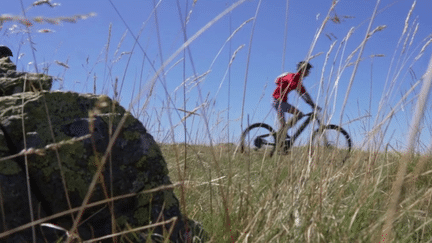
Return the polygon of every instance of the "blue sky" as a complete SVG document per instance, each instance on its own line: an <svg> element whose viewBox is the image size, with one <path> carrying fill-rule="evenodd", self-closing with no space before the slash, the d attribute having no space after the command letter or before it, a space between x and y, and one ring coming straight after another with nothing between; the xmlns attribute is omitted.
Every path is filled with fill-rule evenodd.
<svg viewBox="0 0 432 243"><path fill-rule="evenodd" d="M206 113L206 119L193 115L186 119L189 134L187 142L208 142L209 138L205 124L207 119L212 141L216 143L229 141L236 142L241 132L241 122L246 127L248 114L250 123L261 122L275 124L275 114L270 105L275 77L284 71L294 71L297 62L306 58L318 30L334 1L312 0L295 1L277 0L268 1L247 0L214 23L195 39L185 50L173 55L185 42L182 23L188 13L190 17L186 27L186 39L190 38L236 1L218 0L179 1L180 11L175 0L156 0L94 1L77 0L73 1L53 0L58 6L54 8L44 5L26 9L33 1L22 0L27 18L73 16L77 14L86 15L93 12L96 16L72 23L62 22L56 25L35 23L29 28L35 52L34 61L25 27L17 22L5 22L0 32L0 44L9 46L15 54L13 60L21 71L35 71L35 61L41 73L47 66L48 74L63 78L55 83L53 89L89 93L93 93L96 79L96 93L114 97L113 89L117 77L120 103L127 108L140 92L144 96L133 104L132 111L145 125L158 142L172 142L171 131L176 142L184 142L183 124L178 126L184 113L174 108L192 111L199 106L207 108L197 110L198 114ZM312 50L311 55L323 53L310 61L315 67L303 83L312 96L322 107L327 96L332 123L339 124L341 115L343 127L349 131L358 147L362 146L370 131L388 115L392 108L396 108L396 114L376 133L384 136L383 145L389 143L397 149L404 149L417 95L421 87L421 82L401 105L397 106L400 99L425 72L432 52L429 45L418 60L414 61L432 34L432 18L428 1L418 1L407 23L407 31L402 34L413 0L385 0L378 5L378 13L371 26L371 30L386 25L384 29L373 34L366 44L342 115L341 111L354 66L346 67L338 80L336 73L365 37L377 0L340 0L329 16L339 18L340 22L328 21ZM0 13L23 17L20 0L3 2ZM426 120L419 140L422 146L430 146L430 104L426 111ZM307 113L311 108L292 93L288 100ZM346 44L340 44L352 27L353 32ZM185 107L182 81L186 79L186 105ZM238 32L227 42L228 36L242 24ZM325 66L326 54L334 42L335 43ZM112 24L109 48L106 52L110 24ZM162 70L165 74L155 78L155 70ZM235 58L228 70L231 57L237 49ZM174 58L162 69L161 63L165 63L170 57ZM68 64L68 69L58 65L56 61ZM204 74L197 86L194 78ZM154 92L149 96L153 80L155 83ZM153 15L156 4L157 22ZM350 61L357 60L358 51ZM146 107L142 108L148 97L149 101ZM40 34L41 29L50 30ZM245 103L241 118L243 99ZM378 54L384 57L369 57ZM139 38L137 46L134 36ZM406 49L401 52L406 41Z"/></svg>

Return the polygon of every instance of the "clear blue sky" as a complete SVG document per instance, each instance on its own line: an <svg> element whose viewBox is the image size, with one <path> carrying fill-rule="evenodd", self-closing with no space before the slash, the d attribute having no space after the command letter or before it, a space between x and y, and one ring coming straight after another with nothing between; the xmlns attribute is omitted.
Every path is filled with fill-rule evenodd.
<svg viewBox="0 0 432 243"><path fill-rule="evenodd" d="M272 91L275 87L273 80L283 71L295 71L295 64L306 57L311 47L315 33L319 29L333 2L329 0L305 0L301 1L269 0L262 1L258 11L257 18L245 24L224 47L225 42L232 32L256 14L259 0L247 0L215 23L191 43L188 49L179 53L164 69L164 78L156 79L156 85L147 107L139 117L157 141L172 142L171 138L166 138L171 128L179 123L184 114L172 108L184 109L182 81L187 78L186 109L190 111L207 100L206 113L214 143L226 142L229 134L230 142L237 142L240 135L241 120L246 127L248 113L252 122L265 122L275 125L275 114L270 105ZM176 0L111 0L130 29L125 35L127 27L109 1L96 0L52 1L61 4L54 8L44 5L27 9L34 1L22 0L27 18L72 16L78 14L86 15L94 11L97 15L73 24L65 22L56 25L35 23L29 28L39 72L48 66L48 74L64 79L55 83L53 89L92 93L96 75L96 93L113 96L114 81L118 76L121 104L127 108L141 90L144 95L139 102L134 104L132 111L136 116L146 100L156 70L184 44L184 37ZM402 106L395 106L400 99L425 72L432 52L430 46L425 49L423 56L414 62L421 49L432 36L432 17L430 13L430 1L418 1L408 22L408 29L398 45L413 0L390 0L380 2L378 13L370 29L385 25L385 29L374 34L366 44L343 115L342 126L351 133L357 147L361 146L374 124L383 120L393 108L397 108L395 116L379 130L385 137L384 141L399 149L404 149L414 108L413 103L420 89L421 83ZM310 76L305 79L304 86L322 107L326 95L331 103L327 108L333 115L330 122L339 123L342 105L354 66L345 68L338 85L337 92L330 93L336 82L336 71L363 40L376 4L375 0L340 0L330 16L338 16L341 22L328 21L311 54L324 53L311 61L314 67ZM228 0L198 0L194 6L193 1L178 0L183 21L187 12L191 12L187 25L186 38L190 38L213 19L236 1ZM17 22L5 22L0 30L0 44L9 46L15 54L13 60L21 71L35 71L33 56L24 26ZM186 120L190 137L187 142L208 142L204 120L198 116L191 116ZM23 17L20 0L2 2L0 13ZM420 142L429 147L431 131L431 116L429 104ZM183 124L174 128L175 142L184 142ZM210 71L195 88L190 79ZM227 74L229 61L234 51L243 45L233 62ZM246 76L247 80L244 111L245 116L241 119L244 87ZM345 47L341 42L353 26L354 30ZM112 26L109 51L105 51L110 23ZM307 113L311 109L301 100L298 107ZM334 40L335 44L325 67L326 54ZM296 104L297 96L293 93L289 98L290 102ZM58 65L56 61L69 64L68 70ZM155 3L157 7L157 25L153 13ZM405 40L410 47L401 53ZM414 38L410 38L417 24L418 28ZM50 33L39 33L40 29L49 29ZM135 40L133 36L138 37L139 46L134 46ZM382 53L384 57L368 58ZM383 101L383 108L379 111L379 102ZM119 53L115 52L120 41ZM288 17L285 11L288 1ZM255 23L251 46L251 34ZM358 51L351 61L357 59ZM324 84L320 90L321 77ZM227 122L229 100L229 122ZM167 91L172 100L167 99ZM287 35L285 44L285 27Z"/></svg>

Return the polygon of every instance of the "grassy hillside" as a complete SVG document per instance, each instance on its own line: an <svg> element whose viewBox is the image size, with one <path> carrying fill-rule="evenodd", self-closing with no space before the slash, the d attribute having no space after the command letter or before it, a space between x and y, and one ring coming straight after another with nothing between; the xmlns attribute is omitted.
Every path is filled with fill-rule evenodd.
<svg viewBox="0 0 432 243"><path fill-rule="evenodd" d="M427 242L432 239L431 210L430 202L432 197L430 173L426 168L431 168L432 159L420 156L408 158L395 153L385 153L373 154L363 151L354 151L351 156L343 165L318 159L309 159L307 149L294 149L289 155L269 157L259 152L243 154L237 153L234 145L221 144L210 147L179 144L180 145L161 145L173 181L183 181L184 186L176 189L176 196L183 198L182 209L188 216L200 221L211 236L213 242L385 242L385 236L380 235L389 204L392 185L396 178L397 168L400 162L408 162L408 169L395 217L394 230L397 242Z"/></svg>

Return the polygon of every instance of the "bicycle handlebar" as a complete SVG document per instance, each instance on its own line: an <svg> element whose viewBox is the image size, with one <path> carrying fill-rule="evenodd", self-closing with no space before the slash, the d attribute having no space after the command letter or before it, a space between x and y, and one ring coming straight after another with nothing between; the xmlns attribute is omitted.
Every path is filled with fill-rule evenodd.
<svg viewBox="0 0 432 243"><path fill-rule="evenodd" d="M312 119L314 119L319 122L318 123L319 125L321 122L319 117L317 116L319 111L317 110L314 111L306 114L303 116L307 116L311 118Z"/></svg>

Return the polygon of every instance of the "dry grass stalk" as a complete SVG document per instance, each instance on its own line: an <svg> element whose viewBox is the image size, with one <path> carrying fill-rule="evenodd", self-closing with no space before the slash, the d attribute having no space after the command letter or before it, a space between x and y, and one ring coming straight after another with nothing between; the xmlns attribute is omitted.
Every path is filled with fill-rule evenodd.
<svg viewBox="0 0 432 243"><path fill-rule="evenodd" d="M403 158L399 167L395 182L393 184L391 192L390 203L386 215L386 221L383 227L383 235L388 235L389 239L391 240L395 237L392 229L395 216L396 212L396 208L399 204L400 197L401 191L405 176L407 168L407 163L412 160L414 149L414 144L419 131L419 127L424 114L426 102L429 96L430 91L432 86L432 57L431 57L428 68L423 78L424 82L416 107L415 112L411 124L411 130L409 134L408 141L408 150L406 154Z"/></svg>

